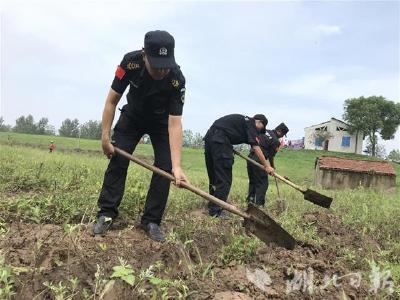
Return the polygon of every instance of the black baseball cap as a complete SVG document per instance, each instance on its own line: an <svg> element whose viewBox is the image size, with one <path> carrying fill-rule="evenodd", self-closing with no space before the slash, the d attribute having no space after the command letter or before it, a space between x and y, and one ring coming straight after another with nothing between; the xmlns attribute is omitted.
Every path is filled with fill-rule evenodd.
<svg viewBox="0 0 400 300"><path fill-rule="evenodd" d="M286 135L289 130L287 126L283 123L279 124L275 129L275 131L280 130L282 132L282 136L286 136Z"/></svg>
<svg viewBox="0 0 400 300"><path fill-rule="evenodd" d="M174 56L174 52L175 42L173 36L166 31L155 30L157 31L150 31L145 34L144 43L144 51L152 68L172 68L176 67L176 64Z"/></svg>
<svg viewBox="0 0 400 300"><path fill-rule="evenodd" d="M257 114L252 117L256 120L260 120L264 125L266 127L268 123L268 119L264 116L266 115L261 114Z"/></svg>

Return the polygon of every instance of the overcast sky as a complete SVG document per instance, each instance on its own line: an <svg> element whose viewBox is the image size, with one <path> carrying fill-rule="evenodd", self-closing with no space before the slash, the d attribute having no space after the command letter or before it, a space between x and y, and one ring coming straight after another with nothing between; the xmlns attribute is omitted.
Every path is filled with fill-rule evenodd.
<svg viewBox="0 0 400 300"><path fill-rule="evenodd" d="M215 119L230 113L254 114L263 112L269 120L269 127L274 127L284 120L290 129L288 137L294 139L304 137L304 127L326 121L332 117L342 119L344 99L353 97L379 95L396 102L400 102L400 64L399 60L400 24L400 1L367 2L363 1L245 2L149 2L121 1L2 1L1 22L1 95L0 114L7 124L14 125L18 116L32 114L36 121L46 116L57 129L65 118L78 118L82 124L89 120L100 120L104 102L116 69L124 54L142 48L144 34L150 30L160 29L169 31L176 39L175 56L186 78L186 101L184 109L184 128L204 134ZM394 140L385 143L387 153L394 148L400 149L400 130ZM120 107L127 102L124 95Z"/></svg>

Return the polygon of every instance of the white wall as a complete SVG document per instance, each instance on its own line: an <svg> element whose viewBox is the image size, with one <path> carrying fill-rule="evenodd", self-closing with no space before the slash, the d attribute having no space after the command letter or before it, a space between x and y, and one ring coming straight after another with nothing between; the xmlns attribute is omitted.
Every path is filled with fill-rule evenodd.
<svg viewBox="0 0 400 300"><path fill-rule="evenodd" d="M356 139L356 135L350 135L348 131L337 131L337 127L348 128L345 124L334 119L332 119L328 122L325 122L317 125L305 128L305 149L309 149L322 150L324 145L321 147L316 146L314 142L315 140L314 135L315 129L323 126L327 126L327 130L334 136L329 139L328 150L331 151L346 152L351 153L355 153ZM357 154L362 154L363 139L363 135L359 133L357 144ZM342 137L350 137L350 146L346 147L342 146Z"/></svg>
<svg viewBox="0 0 400 300"><path fill-rule="evenodd" d="M309 127L308 127L304 129L305 131L305 142L304 140L305 149L316 150L323 150L323 148L315 145L314 142L315 139L313 135L315 131L315 127L316 128L321 126L320 125Z"/></svg>

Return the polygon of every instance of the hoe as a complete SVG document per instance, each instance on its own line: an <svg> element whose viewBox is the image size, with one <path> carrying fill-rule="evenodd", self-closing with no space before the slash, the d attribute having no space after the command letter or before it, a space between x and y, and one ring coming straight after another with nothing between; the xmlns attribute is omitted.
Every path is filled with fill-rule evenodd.
<svg viewBox="0 0 400 300"><path fill-rule="evenodd" d="M217 198L205 192L186 182L182 182L180 186L200 196L205 199L214 203L226 210L232 213L240 216L244 218L244 223L243 223L247 233L252 233L261 240L266 243L274 243L287 249L294 249L297 241L277 223L262 210L251 204L250 203L245 213L236 207ZM170 181L174 181L175 179L171 174L160 169L143 161L116 147L114 147L116 153L129 160L130 160L151 171L169 179Z"/></svg>
<svg viewBox="0 0 400 300"><path fill-rule="evenodd" d="M304 197L304 199L309 201L315 204L325 208L330 208L331 203L333 199L333 198L323 195L315 191L308 189L304 189L298 186L289 180L280 175L276 173L275 172L274 176L290 186L303 193ZM262 169L264 169L264 167L259 163L247 157L241 153L235 150L233 150L235 154L248 161L253 164Z"/></svg>

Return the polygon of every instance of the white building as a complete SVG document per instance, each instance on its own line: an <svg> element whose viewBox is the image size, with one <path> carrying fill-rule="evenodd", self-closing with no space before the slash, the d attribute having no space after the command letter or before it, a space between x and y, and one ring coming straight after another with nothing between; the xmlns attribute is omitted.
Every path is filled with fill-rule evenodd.
<svg viewBox="0 0 400 300"><path fill-rule="evenodd" d="M344 122L335 118L331 118L329 121L315 125L310 126L305 128L305 142L304 140L305 149L322 150L353 153L362 154L363 144L363 133L355 134L350 134L347 129L349 125Z"/></svg>

